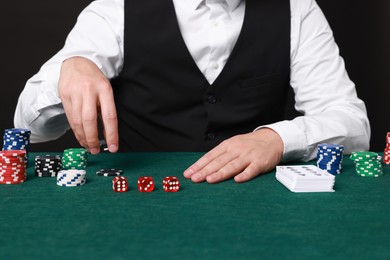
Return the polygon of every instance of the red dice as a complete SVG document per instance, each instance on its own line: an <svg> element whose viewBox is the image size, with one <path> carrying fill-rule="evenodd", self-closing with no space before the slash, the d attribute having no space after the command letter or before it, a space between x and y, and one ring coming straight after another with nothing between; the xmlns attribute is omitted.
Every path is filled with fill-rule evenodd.
<svg viewBox="0 0 390 260"><path fill-rule="evenodd" d="M116 176L112 181L112 187L115 192L124 192L128 191L128 181L126 177L122 176Z"/></svg>
<svg viewBox="0 0 390 260"><path fill-rule="evenodd" d="M178 177L172 176L168 176L163 179L163 187L164 191L169 192L177 192L180 188L180 183Z"/></svg>
<svg viewBox="0 0 390 260"><path fill-rule="evenodd" d="M154 189L154 181L152 177L140 177L138 180L138 190L141 192L152 192Z"/></svg>

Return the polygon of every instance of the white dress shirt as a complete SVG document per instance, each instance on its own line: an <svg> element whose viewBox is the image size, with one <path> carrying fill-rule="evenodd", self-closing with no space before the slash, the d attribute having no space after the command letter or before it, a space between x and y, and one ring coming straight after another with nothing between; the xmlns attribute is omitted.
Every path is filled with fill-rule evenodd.
<svg viewBox="0 0 390 260"><path fill-rule="evenodd" d="M295 108L304 115L288 121L283 121L257 128L268 127L276 131L284 141L284 151L283 160L310 160L315 157L317 143L344 143L346 153L356 150L367 150L370 137L370 128L364 103L357 97L355 86L346 73L343 59L339 55L339 51L327 21L315 0L290 0L291 12L291 85L295 94ZM75 26L68 36L64 48L43 65L38 73L29 79L19 99L14 118L15 127L28 128L32 131L31 142L41 142L56 139L65 133L70 128L63 110L57 88L62 62L69 57L78 56L84 57L94 62L108 78L113 78L121 72L124 56L124 0L99 0L91 3L80 15ZM188 49L197 65L211 84L222 70L236 42L241 29L245 12L245 0L173 0L180 29Z"/></svg>

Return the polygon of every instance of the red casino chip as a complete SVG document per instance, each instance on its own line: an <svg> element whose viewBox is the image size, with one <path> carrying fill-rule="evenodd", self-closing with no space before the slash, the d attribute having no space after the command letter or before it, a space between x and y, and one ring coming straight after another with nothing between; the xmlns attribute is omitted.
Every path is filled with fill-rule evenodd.
<svg viewBox="0 0 390 260"><path fill-rule="evenodd" d="M16 184L24 183L25 180L21 180L17 181L0 181L0 184L5 184L9 185Z"/></svg>
<svg viewBox="0 0 390 260"><path fill-rule="evenodd" d="M26 156L26 151L24 150L4 150L0 152L0 157L12 158L13 157L20 157L24 158L25 154Z"/></svg>

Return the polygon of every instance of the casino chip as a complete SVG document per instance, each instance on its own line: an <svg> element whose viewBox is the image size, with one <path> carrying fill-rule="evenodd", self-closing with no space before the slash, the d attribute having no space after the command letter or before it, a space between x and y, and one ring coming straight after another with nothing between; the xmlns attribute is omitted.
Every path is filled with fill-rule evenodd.
<svg viewBox="0 0 390 260"><path fill-rule="evenodd" d="M381 156L374 152L353 152L350 157L350 158L355 164L356 168L356 172L359 176L368 177L378 177L382 175L383 175L383 170L381 162L382 158Z"/></svg>
<svg viewBox="0 0 390 260"><path fill-rule="evenodd" d="M25 157L26 163L27 165L28 159L29 149L30 143L30 139L31 131L27 129L15 128L10 128L12 129L7 129L4 131L3 148L2 150L25 150L26 152Z"/></svg>
<svg viewBox="0 0 390 260"><path fill-rule="evenodd" d="M96 174L100 176L106 176L104 177L113 176L121 176L119 175L123 174L123 170L117 169L101 169L96 172Z"/></svg>
<svg viewBox="0 0 390 260"><path fill-rule="evenodd" d="M390 164L390 132L388 132L386 136L386 147L384 151L383 162L388 165Z"/></svg>
<svg viewBox="0 0 390 260"><path fill-rule="evenodd" d="M26 159L25 161L26 151L24 150L4 150L0 152L0 184L18 184L23 183L26 179Z"/></svg>
<svg viewBox="0 0 390 260"><path fill-rule="evenodd" d="M56 177L58 172L61 170L62 166L61 157L58 155L40 155L35 157L35 172L36 176L41 177Z"/></svg>
<svg viewBox="0 0 390 260"><path fill-rule="evenodd" d="M325 170L329 173L333 175L340 174L342 169L342 162L344 149L343 145L333 144L319 144L318 146L317 157L317 167L323 170Z"/></svg>
<svg viewBox="0 0 390 260"><path fill-rule="evenodd" d="M58 186L69 187L74 187L84 185L86 181L86 171L84 170L79 170L72 169L68 170L60 170L57 175L57 184Z"/></svg>
<svg viewBox="0 0 390 260"><path fill-rule="evenodd" d="M62 168L65 169L84 169L87 167L88 159L88 152L86 149L82 148L70 148L65 150L64 149L62 160Z"/></svg>

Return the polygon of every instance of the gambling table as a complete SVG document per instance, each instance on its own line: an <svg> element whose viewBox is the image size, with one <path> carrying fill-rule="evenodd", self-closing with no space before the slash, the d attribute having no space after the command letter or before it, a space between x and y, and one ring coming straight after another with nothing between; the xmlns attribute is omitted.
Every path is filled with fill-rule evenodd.
<svg viewBox="0 0 390 260"><path fill-rule="evenodd" d="M0 259L221 259L390 259L390 168L384 167L385 174L379 178L360 177L355 174L353 163L346 156L343 161L343 172L336 177L335 192L323 193L292 193L276 180L274 172L262 175L247 183L238 184L231 180L212 185L205 183L196 184L182 177L183 170L201 157L202 153L137 153L101 154L89 157L86 185L78 187L57 187L55 178L41 178L34 175L34 152L30 157L27 181L20 185L0 185ZM94 173L101 168L120 168L129 181L129 192L117 193L112 190L112 177L99 176ZM166 193L162 187L162 179L168 175L179 176L182 188L176 193ZM137 179L141 176L152 176L157 186L152 193L142 193L137 191Z"/></svg>

